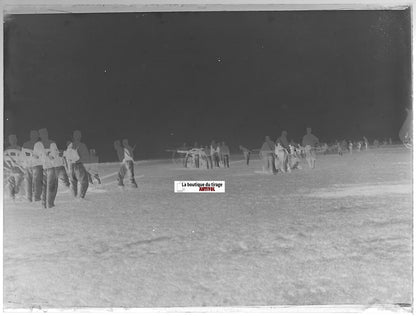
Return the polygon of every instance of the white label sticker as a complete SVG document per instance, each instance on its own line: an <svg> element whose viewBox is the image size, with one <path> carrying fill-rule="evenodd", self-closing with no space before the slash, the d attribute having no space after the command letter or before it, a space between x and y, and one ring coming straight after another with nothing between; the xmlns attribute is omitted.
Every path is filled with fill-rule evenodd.
<svg viewBox="0 0 416 316"><path fill-rule="evenodd" d="M174 181L174 192L177 193L225 193L225 181L195 181L191 180L189 181Z"/></svg>

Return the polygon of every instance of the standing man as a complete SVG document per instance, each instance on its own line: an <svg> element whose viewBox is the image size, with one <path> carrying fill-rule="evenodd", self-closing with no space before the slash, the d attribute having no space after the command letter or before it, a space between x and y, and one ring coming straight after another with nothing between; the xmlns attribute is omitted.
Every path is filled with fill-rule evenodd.
<svg viewBox="0 0 416 316"><path fill-rule="evenodd" d="M195 146L196 147L192 148L193 153L191 154L194 165L195 168L199 168L200 160L200 158L198 144L199 143L195 142Z"/></svg>
<svg viewBox="0 0 416 316"><path fill-rule="evenodd" d="M310 168L315 168L316 158L315 147L319 144L319 140L316 136L311 133L313 131L312 130L309 126L307 129L307 134L303 136L302 142L302 146L306 147L305 148L306 159Z"/></svg>
<svg viewBox="0 0 416 316"><path fill-rule="evenodd" d="M220 166L223 162L222 152L221 148L222 146L220 142L218 142L218 144L216 146L216 152L218 159L218 167L220 167Z"/></svg>
<svg viewBox="0 0 416 316"><path fill-rule="evenodd" d="M118 176L118 185L122 187L124 186L123 181L125 174L128 173L131 187L137 188L137 184L134 178L134 165L133 152L134 148L129 145L127 139L123 139L122 146L119 141L116 141L114 145L117 152L118 156L122 163Z"/></svg>
<svg viewBox="0 0 416 316"><path fill-rule="evenodd" d="M79 130L75 130L73 133L72 144L73 142L73 148L77 150L78 153L80 158L80 162L84 164L88 163L90 159L89 155L89 151L87 147L84 143L81 142L82 135L80 131Z"/></svg>
<svg viewBox="0 0 416 316"><path fill-rule="evenodd" d="M124 162L126 165L127 172L128 174L131 187L136 188L137 188L137 184L134 177L134 156L133 154L135 146L133 147L130 146L127 139L123 139L122 143L124 150Z"/></svg>
<svg viewBox="0 0 416 316"><path fill-rule="evenodd" d="M230 150L227 144L223 141L222 143L221 150L223 161L224 166L225 168L229 168L230 152Z"/></svg>
<svg viewBox="0 0 416 316"><path fill-rule="evenodd" d="M250 150L246 148L241 145L240 144L239 149L243 152L244 160L246 161L247 167L249 164L250 156L251 152Z"/></svg>
<svg viewBox="0 0 416 316"><path fill-rule="evenodd" d="M260 150L262 158L264 163L263 170L273 174L274 174L278 173L275 167L275 145L273 141L271 141L270 137L266 136L263 144Z"/></svg>
<svg viewBox="0 0 416 316"><path fill-rule="evenodd" d="M116 151L118 160L122 163L121 164L117 179L118 181L118 185L120 186L124 186L123 181L126 171L126 167L123 160L124 160L124 150L122 146L121 147L121 142L118 140L117 139L114 143L114 148Z"/></svg>
<svg viewBox="0 0 416 316"><path fill-rule="evenodd" d="M79 157L80 157L79 162L83 164L85 171L86 169L88 181L93 185L93 181L92 176L100 183L101 182L99 177L98 172L93 170L92 165L93 161L90 152L87 147L85 143L81 142L82 135L81 131L77 130L76 129L73 133L73 148L78 151ZM99 159L94 159L97 160Z"/></svg>
<svg viewBox="0 0 416 316"><path fill-rule="evenodd" d="M336 145L337 147L337 152L339 156L342 156L343 154L343 152L341 144L337 141Z"/></svg>
<svg viewBox="0 0 416 316"><path fill-rule="evenodd" d="M43 171L43 179L41 200L44 208L51 208L55 206L54 204L57 192L58 184L58 178L55 169L55 161L58 150L55 142L49 139L48 132L46 128L39 129L39 135L41 140L35 143L34 148L34 154L42 161Z"/></svg>
<svg viewBox="0 0 416 316"><path fill-rule="evenodd" d="M361 141L358 141L357 144L357 151L361 151L362 144Z"/></svg>
<svg viewBox="0 0 416 316"><path fill-rule="evenodd" d="M212 140L210 148L211 156L214 162L215 167L219 167L219 156L217 150L217 146L214 140Z"/></svg>
<svg viewBox="0 0 416 316"><path fill-rule="evenodd" d="M207 146L205 146L204 150L206 158L207 168L208 169L213 168L213 163L212 159L211 152L210 148Z"/></svg>
<svg viewBox="0 0 416 316"><path fill-rule="evenodd" d="M30 131L30 132L30 140L24 143L22 147L22 153L25 169L26 191L26 197L28 201L32 202L34 200L36 202L41 200L42 187L43 177L43 170L42 163L39 157L35 156L33 152L35 143L39 140L39 133L35 130Z"/></svg>
<svg viewBox="0 0 416 316"><path fill-rule="evenodd" d="M364 135L363 138L364 142L365 150L368 150L369 141L368 140Z"/></svg>
<svg viewBox="0 0 416 316"><path fill-rule="evenodd" d="M74 141L69 143L67 149L64 153L64 155L68 165L69 174L71 185L71 189L74 197L80 196L81 199L85 198L86 193L89 185L88 177L88 173L85 168L82 162L81 158L80 151ZM78 182L80 185L79 196L78 193Z"/></svg>

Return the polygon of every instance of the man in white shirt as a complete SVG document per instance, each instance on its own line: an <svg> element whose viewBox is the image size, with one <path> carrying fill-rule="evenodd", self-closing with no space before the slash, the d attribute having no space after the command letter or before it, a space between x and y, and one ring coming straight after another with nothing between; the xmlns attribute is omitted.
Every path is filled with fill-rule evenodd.
<svg viewBox="0 0 416 316"><path fill-rule="evenodd" d="M96 179L99 184L101 183L97 169L98 157L95 156L95 150L93 155L91 155L91 151L89 151L85 143L81 142L82 135L80 130L75 130L73 133L73 147L77 150L80 157L80 161L84 166L86 170L89 183L93 185L93 176L95 180Z"/></svg>
<svg viewBox="0 0 416 316"><path fill-rule="evenodd" d="M364 142L365 150L368 150L369 141L368 140L364 135L363 138Z"/></svg>
<svg viewBox="0 0 416 316"><path fill-rule="evenodd" d="M71 184L71 189L74 197L78 197L82 199L85 198L86 193L89 185L88 174L82 162L79 148L77 146L75 140L74 142L69 143L67 149L64 153L64 156L67 162L69 171L69 175ZM80 189L78 193L78 183L80 184Z"/></svg>
<svg viewBox="0 0 416 316"><path fill-rule="evenodd" d="M230 152L230 150L228 146L223 140L221 147L220 147L223 163L223 164L225 168L229 168Z"/></svg>
<svg viewBox="0 0 416 316"><path fill-rule="evenodd" d="M30 140L24 143L22 147L22 154L25 167L26 193L27 200L31 202L34 200L35 202L41 200L42 187L43 175L43 168L41 160L33 154L34 146L39 138L39 134L36 130L30 131Z"/></svg>
<svg viewBox="0 0 416 316"><path fill-rule="evenodd" d="M34 148L34 154L42 161L43 171L43 181L41 199L43 208L51 208L55 206L54 202L56 197L58 186L58 179L55 168L56 166L56 160L59 159L59 150L58 150L55 142L49 139L47 128L39 129L39 135L41 140L35 143Z"/></svg>
<svg viewBox="0 0 416 316"><path fill-rule="evenodd" d="M124 149L121 144L120 140L116 140L114 143L114 148L116 151L119 162L121 162L120 170L119 170L117 178L118 182L118 184L120 187L124 186L123 181L124 177L126 173L126 166L124 162Z"/></svg>
<svg viewBox="0 0 416 316"><path fill-rule="evenodd" d="M124 185L123 181L124 179L125 174L127 173L129 178L130 183L130 187L137 188L137 184L134 177L134 158L133 154L134 148L129 145L127 139L123 139L121 149L122 147L124 156L122 160L122 166L119 173L118 178L118 182L119 186L123 187ZM117 147L116 150L118 150Z"/></svg>
<svg viewBox="0 0 416 316"><path fill-rule="evenodd" d="M219 167L219 152L217 150L217 146L214 140L212 140L210 148L211 156L213 160L215 167Z"/></svg>
<svg viewBox="0 0 416 316"><path fill-rule="evenodd" d="M312 130L309 126L307 129L307 134L303 136L302 142L302 146L306 147L305 148L306 159L310 168L315 168L316 158L315 147L319 144L319 140L316 136L311 133Z"/></svg>
<svg viewBox="0 0 416 316"><path fill-rule="evenodd" d="M213 163L212 159L211 152L210 148L207 146L206 145L204 149L206 160L207 169L213 168Z"/></svg>
<svg viewBox="0 0 416 316"><path fill-rule="evenodd" d="M246 161L247 167L249 164L250 156L251 152L250 150L246 148L241 145L238 147L243 151L244 159Z"/></svg>
<svg viewBox="0 0 416 316"><path fill-rule="evenodd" d="M216 154L218 158L218 167L223 164L223 157L221 148L222 146L220 142L218 142L216 148Z"/></svg>

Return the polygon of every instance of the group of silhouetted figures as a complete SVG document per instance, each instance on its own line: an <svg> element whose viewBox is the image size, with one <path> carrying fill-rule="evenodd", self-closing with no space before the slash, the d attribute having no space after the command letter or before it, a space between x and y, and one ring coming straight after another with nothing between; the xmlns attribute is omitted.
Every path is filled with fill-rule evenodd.
<svg viewBox="0 0 416 316"><path fill-rule="evenodd" d="M70 189L74 197L84 199L90 184L101 183L98 171L98 158L94 149L88 150L87 146L81 142L81 134L79 130L74 131L71 141L67 141L65 150L59 150L55 142L50 139L46 127L37 131L33 129L30 133L30 140L19 146L16 135L8 135L9 145L4 152L4 164L6 188L10 196L14 199L17 193L24 188L26 199L30 202L41 201L42 207L49 208L54 206L59 182ZM354 149L358 151L367 150L369 146L369 140L365 137L357 141L336 141L332 144L320 143L318 138L312 134L311 128L307 128L300 144L288 140L287 131L282 131L281 135L274 141L267 135L259 151L259 156L263 162L263 172L274 174L280 172L290 172L294 169L301 169L301 159L305 159L311 169L315 168L317 151L324 154L337 152L340 156L346 151L352 153ZM185 144L175 151L182 154L183 167L205 168L230 168L230 149L226 143L212 141L209 146L200 146L196 143L190 148ZM118 185L123 187L124 176L128 176L129 185L133 188L137 188L134 173L134 159L133 154L135 147L130 146L126 138L121 141L114 141L114 148L121 164L117 178ZM241 145L239 147L243 154L245 163L249 165L252 151ZM380 143L376 138L373 143L374 147L392 144L391 138Z"/></svg>
<svg viewBox="0 0 416 316"><path fill-rule="evenodd" d="M181 146L177 151L180 154L182 154L182 163L185 168L191 166L195 168L205 167L206 169L221 168L219 167L230 168L230 150L228 146L225 142L218 142L218 143L213 140L210 145L205 146L201 147L196 142L192 148L187 147L186 143Z"/></svg>
<svg viewBox="0 0 416 316"><path fill-rule="evenodd" d="M55 141L49 139L47 128L43 128L38 131L34 130L30 131L30 140L19 146L17 136L12 134L8 136L9 145L4 152L5 189L13 200L20 191L24 190L25 199L29 202L40 202L44 208L51 208L55 206L55 200L57 195L59 182L69 189L76 198L84 199L90 184L102 184L98 171L98 158L94 149L88 150L87 146L81 142L81 132L77 130L73 132L72 140L66 142L66 150L59 150ZM133 149L128 144L128 140L124 140L122 145L119 140L114 143L121 165L117 179L119 186L124 186L123 181L125 174L129 175L130 186L138 188L134 178L134 168Z"/></svg>
<svg viewBox="0 0 416 316"><path fill-rule="evenodd" d="M287 170L294 168L300 167L296 159L299 160L300 156L304 153L308 162L313 169L314 165L315 155L314 148L319 141L317 137L311 134L311 130L309 127L302 141L303 145L302 150L300 145L289 143L287 139L287 132L283 131L281 136L274 142L267 135L259 153L264 162L264 171L269 171L275 174L278 169ZM196 141L193 147L188 147L185 143L175 151L182 155L182 162L184 167L203 168L207 169L220 168L230 168L230 151L229 147L224 141L218 143L213 140L209 146L199 146ZM248 149L240 144L239 148L243 154L245 163L249 165L251 155L253 151ZM276 167L276 160L277 160L284 166Z"/></svg>
<svg viewBox="0 0 416 316"><path fill-rule="evenodd" d="M288 135L287 131L282 131L281 134L275 141L271 140L270 136L266 136L264 142L259 150L251 150L241 145L238 147L243 154L246 165L250 165L249 164L253 151L258 151L260 158L263 162L262 172L267 173L275 174L279 172L290 172L294 169L302 169L300 161L304 158L311 169L315 168L317 153L325 154L336 153L341 156L346 152L352 153L353 150L360 151L369 149L369 141L364 135L362 139L355 141L349 140L335 141L332 143L320 143L318 137L312 134L312 129L308 127L305 134L302 139L301 143L297 143L292 140L288 141ZM175 151L182 155L182 162L184 167L189 168L199 168L208 169L225 167L223 168L229 168L230 164L230 149L225 142L218 143L213 140L209 146L199 146L196 141L193 147L188 147L185 143ZM375 139L372 145L376 148L385 145L392 145L392 139L385 138L383 142Z"/></svg>
<svg viewBox="0 0 416 316"><path fill-rule="evenodd" d="M30 140L19 146L16 135L9 135L8 139L9 145L4 152L4 169L6 177L6 187L10 197L14 198L19 191L24 188L26 200L30 202L36 202L40 201L44 208L51 208L55 206L55 199L57 194L59 181L66 187L70 188L74 196L83 199L88 189L89 183L100 182L100 179L96 167L98 160L94 149L88 150L87 146L81 142L81 131L74 131L72 140L68 141L66 150L63 151L58 149L56 142L50 139L46 128L43 128L38 131L34 130L30 131ZM88 169L83 165L88 163Z"/></svg>

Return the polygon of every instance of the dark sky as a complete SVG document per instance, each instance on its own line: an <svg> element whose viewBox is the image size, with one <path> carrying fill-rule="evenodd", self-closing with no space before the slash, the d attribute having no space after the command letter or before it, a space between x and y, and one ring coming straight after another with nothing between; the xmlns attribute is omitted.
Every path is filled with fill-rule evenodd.
<svg viewBox="0 0 416 316"><path fill-rule="evenodd" d="M27 140L30 130L48 127L51 138L62 148L74 129L80 129L88 146L96 149L103 161L116 160L116 155L112 147L113 140L128 137L131 144L137 143L137 156L142 159L160 155L164 149L186 142L208 143L211 139L228 141L233 152L241 144L258 149L266 134L276 138L284 128L288 131L289 137L299 141L308 125L320 139L327 141L343 138L358 138L364 135L371 139L389 137L396 139L405 115L404 108L411 106L411 57L410 10L392 11L339 11L140 13L13 15L5 18L5 134L17 133L20 143Z"/></svg>

